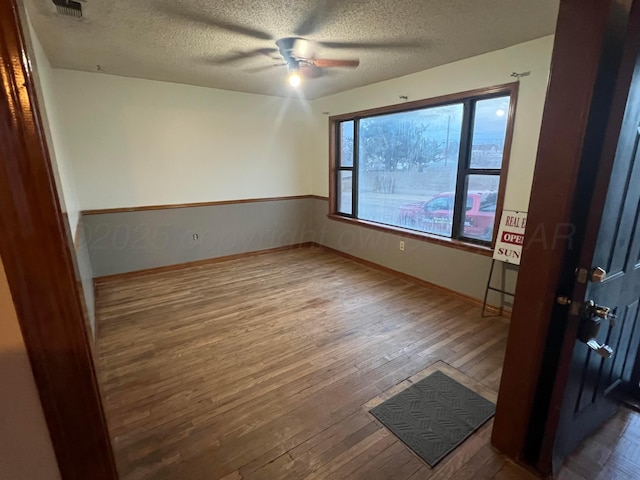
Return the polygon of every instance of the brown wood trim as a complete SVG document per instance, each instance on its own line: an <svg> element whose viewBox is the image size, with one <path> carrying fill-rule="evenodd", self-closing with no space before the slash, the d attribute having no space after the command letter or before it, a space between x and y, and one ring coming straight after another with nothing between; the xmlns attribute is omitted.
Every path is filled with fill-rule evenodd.
<svg viewBox="0 0 640 480"><path fill-rule="evenodd" d="M359 219L356 219L335 214L329 214L326 216L330 219L379 231L436 244L489 257L493 256L493 250L489 247L474 244L454 239L423 233L402 228Z"/></svg>
<svg viewBox="0 0 640 480"><path fill-rule="evenodd" d="M328 201L330 197L318 195L308 195L307 198L315 199L319 200L323 200Z"/></svg>
<svg viewBox="0 0 640 480"><path fill-rule="evenodd" d="M393 275L415 284L437 291L445 295L453 297L459 300L476 307L482 308L483 301L436 284L427 281L411 275L381 265L326 246L317 244L313 242L314 247L320 248L351 260L355 262ZM488 305L486 309L489 312L500 316L500 308ZM511 309L504 308L502 314L506 318L510 318L511 314Z"/></svg>
<svg viewBox="0 0 640 480"><path fill-rule="evenodd" d="M380 115L402 111L406 111L441 105L449 103L465 98L505 93L510 92L514 87L517 88L518 82L511 82L505 84L449 94L435 97L379 107L365 110L332 116L329 119L331 123L353 119L357 117L373 116Z"/></svg>
<svg viewBox="0 0 640 480"><path fill-rule="evenodd" d="M95 314L94 321L95 322L94 327L95 331L94 332L94 354L99 354L100 324L99 319L97 314L98 312L98 294L99 290L97 286L96 278L92 278L92 285L94 297L94 310Z"/></svg>
<svg viewBox="0 0 640 480"><path fill-rule="evenodd" d="M511 92L510 105L507 124L507 129L505 135L505 143L503 153L503 164L502 162L498 194L496 212L493 235L492 248L495 246L503 210L504 210L504 202L510 162L511 149L513 141L513 136L515 125L516 111L519 88L519 82L511 84Z"/></svg>
<svg viewBox="0 0 640 480"><path fill-rule="evenodd" d="M243 258L290 250L295 249L309 247L316 244L311 242L295 244L279 247L224 256L164 266L104 276L94 278L94 287L98 286L102 283L116 279L131 278L152 274L169 272L197 266L207 265L227 261Z"/></svg>
<svg viewBox="0 0 640 480"><path fill-rule="evenodd" d="M98 287L103 283L115 280L119 280L154 274L170 272L187 268L208 265L227 261L302 248L319 248L338 255L365 266L389 273L406 280L456 298L468 304L481 308L483 303L481 300L432 283L407 274L326 246L313 242L303 243L268 249L225 256L147 269L94 278L94 286ZM499 315L501 309L488 305L486 311ZM510 318L510 309L504 308L502 315L506 318Z"/></svg>
<svg viewBox="0 0 640 480"><path fill-rule="evenodd" d="M562 282L568 278L573 285L572 266L565 256L571 251L569 239L560 228L572 225L574 202L590 111L592 104L609 13L614 1L586 2L579 0L561 0L552 59L552 66L539 143L522 260L518 280L492 437L492 444L509 457L534 464L538 461L527 453L532 447L532 426L538 428L546 422L545 418L532 419L534 400L542 388L547 388L552 379L541 380L541 375L556 376L554 367L542 369L542 360L552 326L566 325L567 310L555 304L556 295L572 291ZM550 458L553 437L542 439L547 451L539 451L542 457ZM538 465L544 475L550 473L550 466ZM556 434L547 430L546 435Z"/></svg>
<svg viewBox="0 0 640 480"><path fill-rule="evenodd" d="M331 118L328 119L329 135L329 149L328 153L329 165L329 195L328 199L329 203L329 213L336 213L338 208L337 201L337 184L338 180L337 176L338 164L338 154L337 150L338 146L338 142L337 121Z"/></svg>
<svg viewBox="0 0 640 480"><path fill-rule="evenodd" d="M44 137L28 52L19 17L26 18L16 0L0 2L0 71L3 81L0 87L0 229L0 250L6 273L62 479L117 480L117 474L94 367L88 333L85 328L81 296L76 279L72 248L56 191L52 166Z"/></svg>
<svg viewBox="0 0 640 480"><path fill-rule="evenodd" d="M174 209L200 207L206 207L228 205L251 203L282 201L293 200L299 200L313 198L321 199L324 198L314 195L300 195L298 196L268 197L264 198L244 199L205 202L174 204L158 205L127 207L122 207L103 209L99 209L85 210L81 212L84 215L93 215L119 213L158 210Z"/></svg>
<svg viewBox="0 0 640 480"><path fill-rule="evenodd" d="M441 105L465 99L509 93L510 97L510 104L503 153L503 160L500 173L496 213L494 225L493 239L491 243L491 252L495 244L500 220L504 206L514 128L519 87L519 81L491 87L488 87L426 99L333 116L329 118L329 208L330 214L342 219L349 218L338 214L336 197L337 193L338 152L337 147L338 128L339 122L358 118L399 112ZM473 244L456 239L449 239L463 245ZM426 234L429 239L435 237L436 242L443 238ZM475 253L480 253L482 247L474 249ZM407 230L397 227L392 227L404 232ZM374 226L376 222L366 222ZM364 220L354 219L360 221Z"/></svg>
<svg viewBox="0 0 640 480"><path fill-rule="evenodd" d="M607 112L603 106L603 101L599 100L597 114L589 116L606 120L602 122L601 141L602 148L597 156L593 156L593 148L586 149L581 158L581 172L591 169L590 175L582 176L591 179L592 183L578 182L576 197L579 208L574 208L573 218L576 225L586 224L584 232L574 248L581 253L573 255L574 265L590 269L596 249L602 217L608 193L624 116L632 80L638 81L633 77L640 48L640 3L628 1L611 7L616 12L610 15L608 31L605 35L618 37L618 43L605 38L602 54L607 57L607 61L600 60L599 71L605 71L607 76L615 76L615 63L616 53L620 53L618 73L614 83L604 86L596 85L593 98L599 99L610 95L610 108ZM561 355L557 365L553 391L549 401L550 406L544 430L537 467L544 473L554 470L554 444L560 420L566 386L570 378L571 360L579 327L579 319L577 315L570 314L566 322L566 331L562 340ZM584 299L588 288L587 284L575 282L570 297L574 299ZM567 254L564 267L565 271L573 264ZM589 202L585 202L585 196L580 196L580 192L588 192ZM590 140L595 136L590 128Z"/></svg>

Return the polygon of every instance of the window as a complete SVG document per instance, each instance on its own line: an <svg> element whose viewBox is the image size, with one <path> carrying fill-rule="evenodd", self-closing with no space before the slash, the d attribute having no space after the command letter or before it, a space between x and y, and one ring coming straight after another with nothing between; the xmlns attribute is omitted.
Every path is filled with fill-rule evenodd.
<svg viewBox="0 0 640 480"><path fill-rule="evenodd" d="M501 195L506 174L513 122L517 83L504 86L340 116L331 117L332 171L333 183L331 193L332 214L356 221L365 221L367 225L405 230L426 238L444 237L462 242L490 246L493 240L496 216L501 212Z"/></svg>

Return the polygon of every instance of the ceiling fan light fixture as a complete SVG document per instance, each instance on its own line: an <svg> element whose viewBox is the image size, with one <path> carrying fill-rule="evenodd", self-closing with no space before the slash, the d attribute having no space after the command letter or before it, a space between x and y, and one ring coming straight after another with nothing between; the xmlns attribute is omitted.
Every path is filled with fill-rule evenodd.
<svg viewBox="0 0 640 480"><path fill-rule="evenodd" d="M302 82L302 78L298 70L291 70L288 76L288 81L291 86L295 88L299 87L300 86Z"/></svg>

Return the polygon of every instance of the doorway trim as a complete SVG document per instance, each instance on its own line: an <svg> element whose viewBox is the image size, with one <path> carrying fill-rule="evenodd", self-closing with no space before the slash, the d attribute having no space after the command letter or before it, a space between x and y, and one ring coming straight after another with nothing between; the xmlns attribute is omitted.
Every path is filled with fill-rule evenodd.
<svg viewBox="0 0 640 480"><path fill-rule="evenodd" d="M117 473L93 362L89 338L86 330L80 292L76 279L71 244L57 195L52 166L44 137L33 78L20 20L22 12L17 0L0 2L0 139L0 252L7 277L62 478L66 480L117 480Z"/></svg>
<svg viewBox="0 0 640 480"><path fill-rule="evenodd" d="M612 160L631 78L633 61L628 60L635 47L623 52L621 46L625 41L632 2L638 9L638 2L633 0L561 0L552 60L552 66L543 119L525 237L525 247L518 281L492 438L493 445L512 458L534 465L544 474L551 474L553 443L558 422L560 397L550 398L555 382L566 381L566 371L559 370L561 346L548 340L563 337L567 322L568 308L555 302L558 295L573 296L575 278L571 265L580 265L580 254L586 242L597 233L580 230L590 205L604 200L597 195L578 205L578 192L592 191L599 169ZM536 396L545 398L544 405L535 402Z"/></svg>
<svg viewBox="0 0 640 480"><path fill-rule="evenodd" d="M79 288L76 279L71 246L55 187L53 171L44 137L32 74L20 22L18 0L0 2L0 194L0 250L61 474L64 480L117 480L117 474L85 324ZM616 0L561 0L554 50L551 82L546 102L528 222L526 252L522 261L493 435L493 444L511 458L522 458L547 335L552 316L564 254L571 239L570 230L557 230L569 226L583 146L609 9ZM553 227L536 232L540 225Z"/></svg>

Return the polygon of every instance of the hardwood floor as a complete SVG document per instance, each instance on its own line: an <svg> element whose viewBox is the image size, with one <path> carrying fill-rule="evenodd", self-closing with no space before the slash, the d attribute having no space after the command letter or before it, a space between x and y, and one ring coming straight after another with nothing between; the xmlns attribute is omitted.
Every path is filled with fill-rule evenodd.
<svg viewBox="0 0 640 480"><path fill-rule="evenodd" d="M112 279L97 285L98 344L99 370L108 422L122 480L359 479L531 479L532 474L506 461L489 446L490 421L434 469L430 469L367 412L371 406L437 367L494 400L499 383L508 325L504 318L482 318L476 307L380 271L363 266L319 248L305 248L136 277Z"/></svg>
<svg viewBox="0 0 640 480"><path fill-rule="evenodd" d="M564 462L564 467L559 476L559 480L635 480L640 478L640 414L626 408L623 408Z"/></svg>

